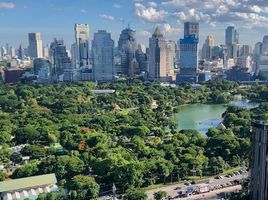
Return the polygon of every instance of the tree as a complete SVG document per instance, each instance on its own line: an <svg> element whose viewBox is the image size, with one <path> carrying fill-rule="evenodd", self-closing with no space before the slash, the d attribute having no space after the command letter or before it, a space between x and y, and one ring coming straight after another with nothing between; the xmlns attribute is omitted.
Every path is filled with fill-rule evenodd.
<svg viewBox="0 0 268 200"><path fill-rule="evenodd" d="M59 191L61 192L57 192L43 193L39 194L37 200L64 200L66 199L64 193L64 191Z"/></svg>
<svg viewBox="0 0 268 200"><path fill-rule="evenodd" d="M0 181L4 181L6 178L7 176L8 175L0 171Z"/></svg>
<svg viewBox="0 0 268 200"><path fill-rule="evenodd" d="M143 191L145 190L137 189L129 189L124 196L124 199L127 200L146 200L147 198L147 194Z"/></svg>
<svg viewBox="0 0 268 200"><path fill-rule="evenodd" d="M67 183L67 186L70 192L71 196L71 198L75 200L76 199L97 199L99 195L99 189L100 189L99 185L95 182L94 178L86 176L79 175L74 177Z"/></svg>
<svg viewBox="0 0 268 200"><path fill-rule="evenodd" d="M154 196L155 200L164 200L167 196L167 192L163 191L159 191L159 192L154 193Z"/></svg>
<svg viewBox="0 0 268 200"><path fill-rule="evenodd" d="M38 168L37 163L31 163L24 165L21 167L16 169L12 175L13 178L20 178L33 176L38 175L39 171Z"/></svg>

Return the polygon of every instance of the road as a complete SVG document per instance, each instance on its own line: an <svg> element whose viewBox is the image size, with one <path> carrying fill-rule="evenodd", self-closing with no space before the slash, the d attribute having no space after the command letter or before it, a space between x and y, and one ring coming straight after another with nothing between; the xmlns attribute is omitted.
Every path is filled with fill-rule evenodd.
<svg viewBox="0 0 268 200"><path fill-rule="evenodd" d="M147 191L148 199L149 200L154 200L153 196L155 192L162 191L168 192L166 193L172 197L173 197L177 196L179 191L186 191L188 186L183 185L185 184L175 184L177 185L172 185L156 189L150 190ZM229 183L232 181L237 180L235 179L241 180L246 177L248 176L247 172L246 174L234 176L235 177L228 178L224 177L223 179L217 179L211 178L210 181L209 185L212 187L223 184ZM210 197L217 197L217 193L224 192L231 192L236 190L240 187L241 189L241 186L236 186L238 187L234 187L224 188L223 191L219 190L216 190L206 194L212 194L212 196ZM195 194L193 197L189 198L188 199L195 199ZM178 190L175 189L178 187L182 188ZM186 199L188 198L179 198L182 199ZM231 191L228 191L228 189L231 189ZM200 195L199 197L196 199L200 199ZM211 198L213 199L218 199L216 198ZM227 191L224 190L226 189Z"/></svg>

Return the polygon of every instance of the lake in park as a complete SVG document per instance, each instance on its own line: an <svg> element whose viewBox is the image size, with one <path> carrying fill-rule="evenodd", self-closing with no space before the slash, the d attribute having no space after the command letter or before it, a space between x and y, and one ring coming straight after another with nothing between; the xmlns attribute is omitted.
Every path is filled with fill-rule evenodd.
<svg viewBox="0 0 268 200"><path fill-rule="evenodd" d="M226 111L227 107L227 105L219 104L188 104L190 105L185 105L180 107L180 111L175 115L174 119L177 124L178 122L178 128L179 130L188 129L194 129L200 132L201 133L205 134L209 128L213 127L217 127L222 120L222 114ZM254 103L247 101L249 100L243 100L240 99L230 102L231 105L233 105L244 108L248 108L249 109L254 108L258 106L258 103Z"/></svg>

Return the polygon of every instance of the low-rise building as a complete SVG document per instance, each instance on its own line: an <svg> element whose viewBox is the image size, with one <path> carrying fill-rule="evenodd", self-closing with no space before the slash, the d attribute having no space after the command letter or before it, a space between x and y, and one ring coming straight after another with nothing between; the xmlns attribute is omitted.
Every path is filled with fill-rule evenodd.
<svg viewBox="0 0 268 200"><path fill-rule="evenodd" d="M26 198L33 199L37 199L38 195L42 193L47 193L59 190L56 184L57 180L55 174L46 174L48 175L43 175L30 177L11 180L7 180L2 182L0 182L0 199L3 200L21 200Z"/></svg>

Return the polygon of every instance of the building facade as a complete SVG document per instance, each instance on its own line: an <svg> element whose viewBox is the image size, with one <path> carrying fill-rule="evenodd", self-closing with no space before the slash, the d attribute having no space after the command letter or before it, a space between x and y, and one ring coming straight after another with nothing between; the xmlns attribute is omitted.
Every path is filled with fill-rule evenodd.
<svg viewBox="0 0 268 200"><path fill-rule="evenodd" d="M109 33L104 30L100 30L96 33L94 33L94 39L92 42L92 54L93 74L93 79L97 81L109 81L113 80L115 75L114 58L114 42L111 38L111 34Z"/></svg>
<svg viewBox="0 0 268 200"><path fill-rule="evenodd" d="M66 49L66 45L65 47L63 39L59 39L55 38L53 42L51 43L50 48L49 55L50 53L50 61L52 65L52 74L54 74L58 76L63 74L65 69L66 70L71 69L72 67L70 57L69 59Z"/></svg>
<svg viewBox="0 0 268 200"><path fill-rule="evenodd" d="M149 79L151 80L168 81L172 80L172 74L173 76L171 69L174 70L175 50L175 42L167 42L164 38L163 34L160 31L159 27L157 27L151 38L149 40Z"/></svg>
<svg viewBox="0 0 268 200"><path fill-rule="evenodd" d="M252 159L251 180L251 200L267 200L268 198L268 122L266 121L261 121L257 120L252 123L253 129L253 152Z"/></svg>
<svg viewBox="0 0 268 200"><path fill-rule="evenodd" d="M238 54L239 48L239 35L237 31L234 26L228 26L225 33L225 44L227 47L227 59L236 59Z"/></svg>
<svg viewBox="0 0 268 200"><path fill-rule="evenodd" d="M209 60L211 60L212 56L212 50L215 45L215 41L213 36L212 35L208 35L210 36L207 36L206 40L202 48L202 59Z"/></svg>
<svg viewBox="0 0 268 200"><path fill-rule="evenodd" d="M29 33L28 36L29 42L28 53L31 58L42 58L43 56L43 51L42 44L41 33Z"/></svg>
<svg viewBox="0 0 268 200"><path fill-rule="evenodd" d="M75 38L76 44L75 42L75 47L73 47L73 53L72 51L74 61L73 62L75 66L74 67L78 69L78 68L89 67L90 65L90 58L89 39L90 39L89 34L89 25L87 24L75 24Z"/></svg>
<svg viewBox="0 0 268 200"><path fill-rule="evenodd" d="M183 39L180 39L180 74L177 75L177 82L183 82L187 81L191 82L195 82L197 81L198 61L198 51L199 37L198 35L199 31L199 27L198 23L194 23L186 22L184 26L185 30L184 31L185 34Z"/></svg>

